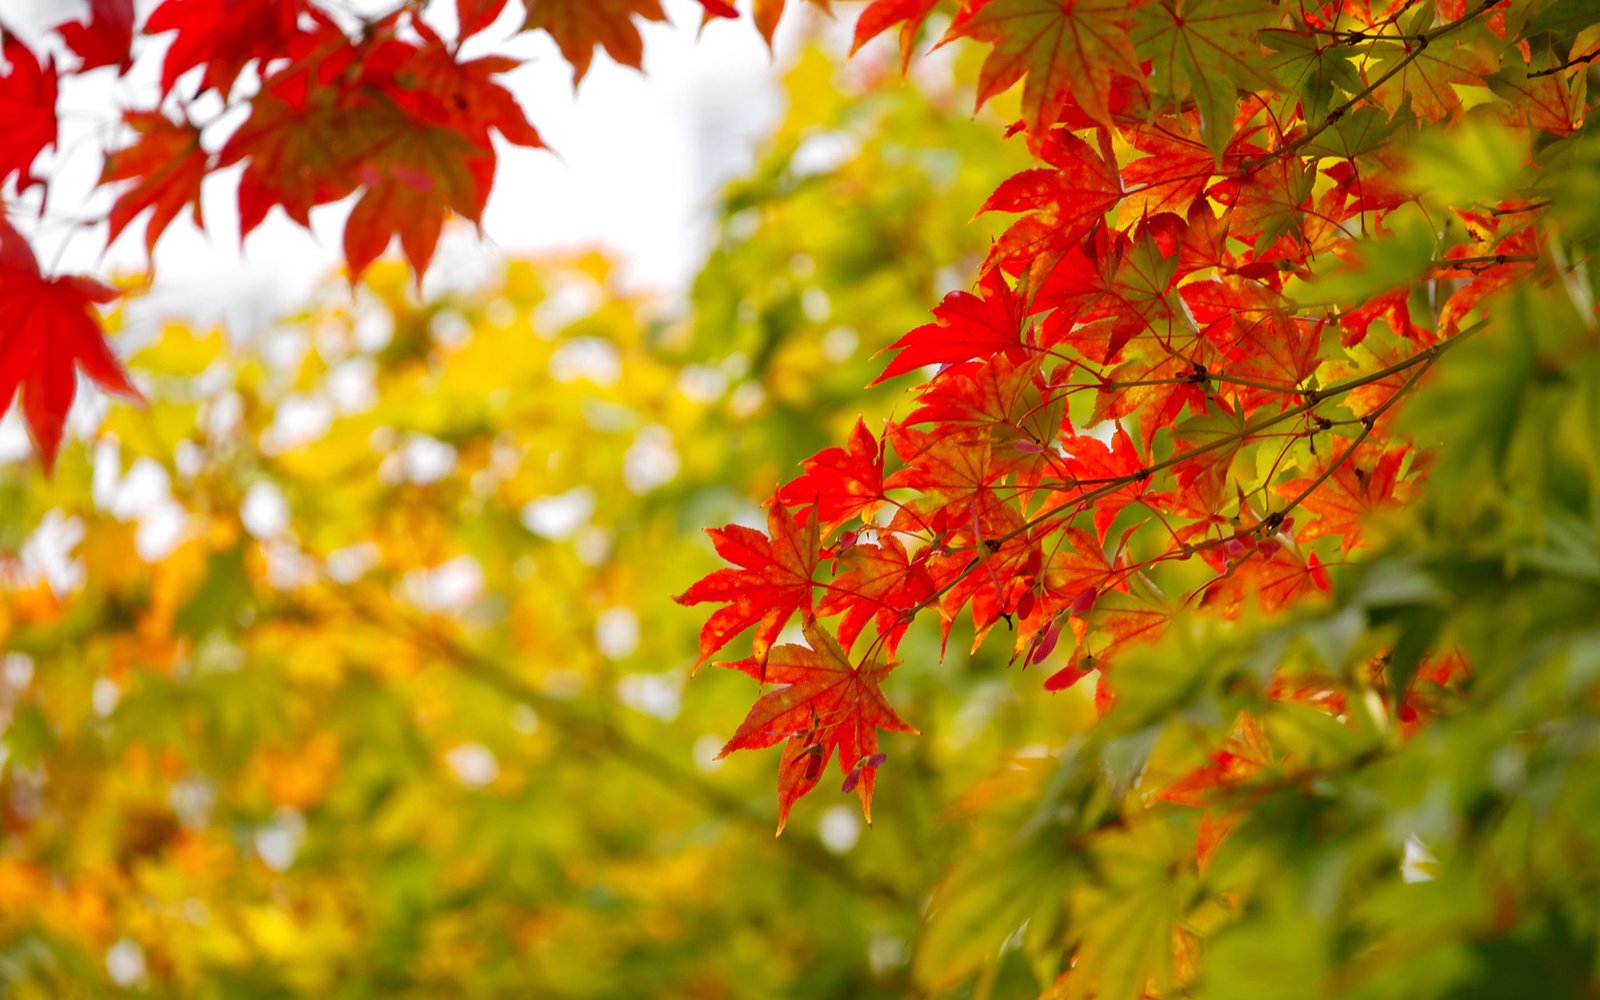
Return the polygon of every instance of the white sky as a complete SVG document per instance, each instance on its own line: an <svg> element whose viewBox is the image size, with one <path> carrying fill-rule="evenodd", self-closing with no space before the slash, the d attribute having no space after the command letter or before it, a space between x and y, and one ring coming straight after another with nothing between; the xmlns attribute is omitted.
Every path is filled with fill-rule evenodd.
<svg viewBox="0 0 1600 1000"><path fill-rule="evenodd" d="M685 288L704 252L714 197L721 185L747 168L757 141L782 112L776 69L749 20L714 22L698 33L701 7L690 0L664 0L670 23L645 25L645 73L619 67L601 53L574 95L570 68L543 32L509 38L516 26L518 3L467 49L470 56L498 50L525 58L528 63L504 78L554 153L504 146L480 243L469 228L447 236L428 278L431 282L474 273L492 255L602 245L621 260L626 285L672 292ZM156 284L147 310L182 314L202 323L223 319L242 334L295 307L337 264L346 201L312 213L314 233L306 233L275 211L239 250L234 183L221 174L204 189L205 234L181 217L162 238L155 255ZM38 225L16 220L33 237L42 262L55 272L134 273L144 271L143 222L131 226L109 251L104 249L105 228L73 227L62 220L105 214L107 195L92 194L104 132L122 106L150 104L160 54L151 53L139 78L112 83L110 69L63 82L61 148L41 160L34 173L53 179L46 219ZM81 16L87 0L0 0L8 25L37 47L45 27ZM795 48L813 9L796 3L778 37L778 64ZM441 22L453 19L453 4L435 3Z"/></svg>

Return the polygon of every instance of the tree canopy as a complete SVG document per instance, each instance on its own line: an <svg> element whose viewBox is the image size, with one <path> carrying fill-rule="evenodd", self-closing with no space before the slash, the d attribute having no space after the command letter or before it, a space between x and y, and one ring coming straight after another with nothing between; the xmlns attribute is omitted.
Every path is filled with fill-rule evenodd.
<svg viewBox="0 0 1600 1000"><path fill-rule="evenodd" d="M6 466L0 695L0 984L19 996L493 995L1162 998L1591 996L1600 977L1600 769L1600 321L1594 298L1600 159L1587 115L1600 19L1584 0L1227 0L886 0L839 6L855 55L819 36L783 72L789 108L749 175L726 188L702 275L680 300L622 291L597 253L505 262L490 281L422 296L420 281L450 220L479 223L503 144L544 144L502 76L519 62L489 44L526 31L548 35L581 81L597 52L637 68L656 0L403 3L373 15L306 0L100 0L40 41L1 31L0 394L30 430L39 460ZM124 330L131 281L54 272L31 247L26 207L46 186L62 74L120 75L154 61L160 87L106 135L103 216L85 224L110 242L144 217L146 252L216 184L236 183L242 234L277 209L303 227L321 207L343 202L345 274L252 343L184 323ZM769 44L785 3L699 0L679 20L747 20ZM129 402L71 421L79 374ZM820 136L852 151L822 168L800 154Z"/></svg>

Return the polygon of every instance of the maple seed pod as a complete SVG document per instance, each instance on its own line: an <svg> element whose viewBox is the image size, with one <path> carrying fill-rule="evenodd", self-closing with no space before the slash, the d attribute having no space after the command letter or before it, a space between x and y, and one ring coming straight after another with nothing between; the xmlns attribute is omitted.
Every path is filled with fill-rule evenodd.
<svg viewBox="0 0 1600 1000"><path fill-rule="evenodd" d="M1078 595L1068 609L1068 614L1072 617L1081 619L1085 617L1092 608L1098 597L1098 591L1094 588L1088 588Z"/></svg>
<svg viewBox="0 0 1600 1000"><path fill-rule="evenodd" d="M1060 633L1059 624L1052 622L1040 635L1036 641L1035 648L1026 665L1035 665L1045 660L1058 644Z"/></svg>

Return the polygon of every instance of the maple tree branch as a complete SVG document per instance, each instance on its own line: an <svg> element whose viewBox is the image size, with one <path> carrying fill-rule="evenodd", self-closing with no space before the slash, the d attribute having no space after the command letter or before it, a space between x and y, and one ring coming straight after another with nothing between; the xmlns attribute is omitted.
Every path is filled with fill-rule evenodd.
<svg viewBox="0 0 1600 1000"><path fill-rule="evenodd" d="M1549 76L1580 65L1585 65L1600 57L1600 46L1585 55L1571 58L1558 65L1527 73L1527 79L1533 79Z"/></svg>
<svg viewBox="0 0 1600 1000"><path fill-rule="evenodd" d="M1247 179L1268 164L1295 154L1309 144L1375 93L1382 86L1405 69L1425 52L1432 42L1486 13L1501 0L1479 0L1478 4L1458 18L1418 36L1399 36L1398 40L1407 42L1406 53L1367 86L1344 103L1329 111L1322 121L1299 138L1245 164L1231 175L1237 179Z"/></svg>
<svg viewBox="0 0 1600 1000"><path fill-rule="evenodd" d="M1433 345L1404 360L1381 369L1322 389L1305 391L1306 402L1287 410L1252 421L1239 431L1175 454L1136 473L1112 479L1065 504L1034 516L1019 527L990 541L1000 545L1063 514L1075 516L1096 500L1103 499L1131 484L1149 479L1154 474L1210 452L1244 440L1280 423L1311 412L1326 401L1400 373L1422 366L1389 400L1360 419L1365 430L1358 440L1364 440L1377 418L1395 403L1446 350L1483 329L1488 321L1481 319L1451 338ZM977 567L981 560L976 554L969 564L927 597L901 612L903 619L908 620L939 601ZM1225 543L1230 539L1226 537L1191 545L1180 553L1186 558L1196 552ZM1305 498L1301 497L1275 515L1280 519ZM1235 533L1234 537L1242 538L1259 532L1259 524L1245 533ZM1345 456L1329 468L1337 468Z"/></svg>
<svg viewBox="0 0 1600 1000"><path fill-rule="evenodd" d="M1515 263L1534 263L1541 259L1539 255L1533 254L1512 255L1504 254L1487 255L1457 258L1443 258L1430 262L1429 270L1447 270L1453 268L1459 268L1479 273L1492 267Z"/></svg>

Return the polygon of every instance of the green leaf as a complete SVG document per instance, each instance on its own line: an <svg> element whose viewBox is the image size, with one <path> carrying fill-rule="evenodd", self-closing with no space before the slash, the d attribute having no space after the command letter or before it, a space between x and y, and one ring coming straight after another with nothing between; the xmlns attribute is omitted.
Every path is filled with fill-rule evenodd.
<svg viewBox="0 0 1600 1000"><path fill-rule="evenodd" d="M1175 105L1192 98L1200 112L1202 137L1218 159L1234 134L1233 124L1240 92L1272 91L1280 88L1270 60L1265 59L1257 35L1278 20L1277 10L1256 0L1178 0L1174 3L1151 3L1140 7L1132 37L1140 58L1150 60L1156 93Z"/></svg>

